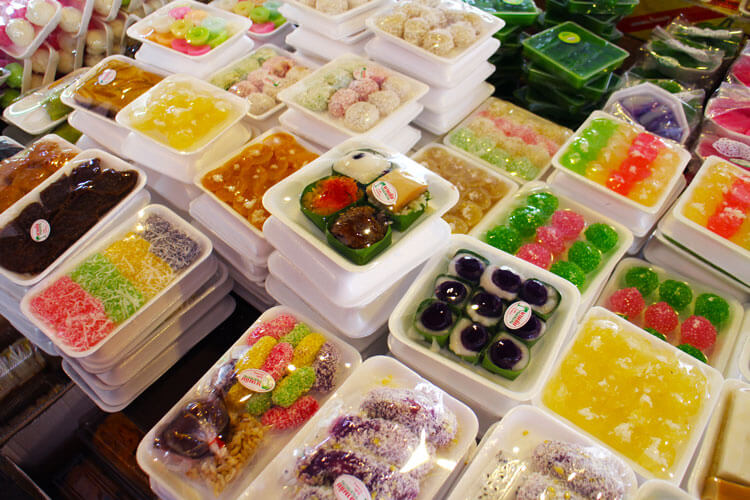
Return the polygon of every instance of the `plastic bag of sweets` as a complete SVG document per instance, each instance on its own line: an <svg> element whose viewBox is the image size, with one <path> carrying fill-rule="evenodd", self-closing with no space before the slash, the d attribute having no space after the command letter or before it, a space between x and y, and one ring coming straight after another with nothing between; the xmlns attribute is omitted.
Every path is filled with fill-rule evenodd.
<svg viewBox="0 0 750 500"><path fill-rule="evenodd" d="M726 76L726 81L733 83L739 83L746 86L750 86L750 41L745 46L737 59L733 63L729 69Z"/></svg>
<svg viewBox="0 0 750 500"><path fill-rule="evenodd" d="M724 60L733 60L737 55L745 33L740 29L736 29L724 28L706 23L702 23L694 24L689 22L684 15L680 15L672 20L665 30L679 40L683 41L700 43L724 51Z"/></svg>
<svg viewBox="0 0 750 500"><path fill-rule="evenodd" d="M723 135L730 137L740 136L750 139L750 89L742 85L735 85L724 82L708 102L706 108L705 119L711 121L716 127L717 131Z"/></svg>
<svg viewBox="0 0 750 500"><path fill-rule="evenodd" d="M276 308L265 313L190 391L158 425L148 446L151 460L162 463L172 472L185 475L193 492L204 497L219 496L229 486L227 493L236 497L237 489L246 485L317 410L330 393L336 389L359 359L357 353L340 341L325 335L284 308ZM231 485L236 480L241 484Z"/></svg>
<svg viewBox="0 0 750 500"><path fill-rule="evenodd" d="M700 84L703 88L710 87L714 81L718 78L724 55L724 51L705 44L689 40L681 40L657 26L652 32L651 39L642 48L645 54L641 65L647 71L652 70L666 77L673 78L678 81Z"/></svg>
<svg viewBox="0 0 750 500"><path fill-rule="evenodd" d="M706 121L696 142L693 150L696 155L703 161L712 156L716 156L734 163L745 168L750 168L750 139L741 137L728 137L720 132L710 121Z"/></svg>

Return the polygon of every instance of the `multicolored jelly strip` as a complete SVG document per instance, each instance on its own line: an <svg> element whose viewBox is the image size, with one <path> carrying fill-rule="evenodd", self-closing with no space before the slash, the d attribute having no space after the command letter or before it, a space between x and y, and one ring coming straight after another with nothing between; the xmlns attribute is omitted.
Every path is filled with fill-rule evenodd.
<svg viewBox="0 0 750 500"><path fill-rule="evenodd" d="M311 389L312 391L327 392L332 390L335 384L340 358L339 352L335 345L330 342L326 342L320 349L312 366L315 371L316 379Z"/></svg>
<svg viewBox="0 0 750 500"><path fill-rule="evenodd" d="M277 430L283 430L300 426L319 410L319 403L312 396L303 396L293 404L287 408L276 407L272 408L265 413L261 419L261 423L265 426L270 426Z"/></svg>
<svg viewBox="0 0 750 500"><path fill-rule="evenodd" d="M588 127L581 132L572 142L563 154L560 159L561 164L567 168L581 175L586 175L586 168L588 164L596 160L600 153L607 144L609 140L617 129L617 123L611 120L600 118L596 118L591 121Z"/></svg>
<svg viewBox="0 0 750 500"><path fill-rule="evenodd" d="M282 342L276 344L270 351L261 368L264 371L268 373L277 381L287 374L287 370L293 358L295 351L291 344Z"/></svg>
<svg viewBox="0 0 750 500"><path fill-rule="evenodd" d="M315 369L309 366L297 368L297 369L278 383L272 393L272 400L274 404L285 408L290 406L311 389L315 382Z"/></svg>
<svg viewBox="0 0 750 500"><path fill-rule="evenodd" d="M707 228L717 234L725 238L730 239L738 232L746 220L748 211L750 207L750 179L736 179L728 190L724 195L721 202L714 212L708 219L707 224Z"/></svg>
<svg viewBox="0 0 750 500"><path fill-rule="evenodd" d="M651 165L654 161L659 153L665 146L663 142L654 135L646 133L639 133L629 147L628 154L624 161L615 171L610 174L606 184L608 188L627 197L636 183L646 179L652 175Z"/></svg>
<svg viewBox="0 0 750 500"><path fill-rule="evenodd" d="M277 340L270 336L265 336L258 340L236 363L235 370L238 372L249 369L261 369L272 350L277 344Z"/></svg>
<svg viewBox="0 0 750 500"><path fill-rule="evenodd" d="M249 345L253 345L261 338L265 336L270 336L278 340L282 337L290 333L297 323L297 319L292 316L287 314L283 314L270 321L263 323L252 330L248 335L245 342Z"/></svg>
<svg viewBox="0 0 750 500"><path fill-rule="evenodd" d="M312 364L318 352L326 341L326 338L322 335L318 333L311 333L302 339L294 349L292 364L297 367L308 366Z"/></svg>
<svg viewBox="0 0 750 500"><path fill-rule="evenodd" d="M291 344L295 347L308 335L312 332L309 326L303 323L297 323L294 327L290 332L279 339L282 342L286 342Z"/></svg>

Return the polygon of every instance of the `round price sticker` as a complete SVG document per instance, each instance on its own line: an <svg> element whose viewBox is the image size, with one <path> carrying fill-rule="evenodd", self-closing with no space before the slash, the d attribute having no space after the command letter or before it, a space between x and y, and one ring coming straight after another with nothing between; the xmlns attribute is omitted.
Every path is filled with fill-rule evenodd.
<svg viewBox="0 0 750 500"><path fill-rule="evenodd" d="M256 369L248 369L238 373L238 380L240 384L251 391L263 393L268 392L273 390L275 386L275 380L270 374L262 370Z"/></svg>
<svg viewBox="0 0 750 500"><path fill-rule="evenodd" d="M96 81L101 85L107 85L112 82L116 78L117 72L112 69L107 69L101 73Z"/></svg>
<svg viewBox="0 0 750 500"><path fill-rule="evenodd" d="M50 235L51 229L49 222L43 219L37 219L31 226L30 231L30 235L31 239L35 242L42 242L46 240Z"/></svg>
<svg viewBox="0 0 750 500"><path fill-rule="evenodd" d="M380 180L372 184L371 189L372 194L375 199L384 205L389 206L395 204L398 198L398 193L393 185L387 181Z"/></svg>
<svg viewBox="0 0 750 500"><path fill-rule="evenodd" d="M368 489L360 479L350 475L341 475L333 482L333 489L336 500L373 500Z"/></svg>
<svg viewBox="0 0 750 500"><path fill-rule="evenodd" d="M558 34L558 38L565 43L570 44L574 44L579 43L581 39L579 35L572 32L564 31Z"/></svg>
<svg viewBox="0 0 750 500"><path fill-rule="evenodd" d="M530 319L532 315L532 311L531 306L527 303L522 301L518 301L511 304L507 309L504 315L504 322L507 328L515 330L524 326Z"/></svg>

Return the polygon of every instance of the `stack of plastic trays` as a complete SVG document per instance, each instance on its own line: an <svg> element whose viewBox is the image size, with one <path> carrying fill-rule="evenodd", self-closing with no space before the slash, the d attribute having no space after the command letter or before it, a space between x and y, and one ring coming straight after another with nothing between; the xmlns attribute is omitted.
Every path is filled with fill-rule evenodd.
<svg viewBox="0 0 750 500"><path fill-rule="evenodd" d="M230 299L220 303L230 290L232 283L225 268L219 266L212 254L211 241L168 209L160 205L148 205L137 213L107 228L101 237L65 262L26 293L21 302L21 311L54 345L64 358L64 368L74 381L105 411L119 411L159 377L181 356L229 315L234 307Z"/></svg>
<svg viewBox="0 0 750 500"><path fill-rule="evenodd" d="M750 253L750 223L747 216L750 210L744 195L750 187L750 177L745 169L717 157L709 157L702 165L696 176L671 210L660 222L654 237L658 243L647 251L659 261L677 262L684 258L689 262L680 272L737 295L744 302L750 298L750 269L747 264Z"/></svg>
<svg viewBox="0 0 750 500"><path fill-rule="evenodd" d="M375 38L368 42L365 49L369 57L428 84L431 88L421 101L425 108L414 123L423 129L437 135L443 135L494 92L494 88L484 81L496 70L488 61L500 45L500 41L491 36L503 27L504 21L481 10L456 0L444 0L436 7L427 7L416 2L399 2L395 7L367 18L367 26L375 34ZM433 27L428 26L423 18L434 19Z"/></svg>
<svg viewBox="0 0 750 500"><path fill-rule="evenodd" d="M206 77L249 51L253 46L252 40L244 35L253 23L250 19L230 13L215 7L191 0L175 0L130 26L127 31L128 36L144 44L136 54L137 60L163 69L168 72L188 74L201 78ZM185 21L185 8L203 11L211 18L220 18L225 21L223 34L218 34L219 38L223 36L227 37L224 41L212 47L210 41L203 45L195 46L186 42L184 52L162 44L156 41L164 28L177 21L183 21L190 29L189 21ZM177 28L173 31L167 30L167 34L179 32ZM208 40L210 34L207 27L205 34ZM189 31L185 36L192 37ZM183 39L178 37L175 41Z"/></svg>
<svg viewBox="0 0 750 500"><path fill-rule="evenodd" d="M302 55L322 63L327 62L345 54L356 54L363 57L365 44L372 38L372 34L366 30L365 22L367 18L383 9L388 4L388 0L369 0L313 1L312 5L298 0L291 0L283 4L279 12L298 27L286 37L286 43Z"/></svg>
<svg viewBox="0 0 750 500"><path fill-rule="evenodd" d="M638 0L629 0L610 2L598 2L578 0L548 0L546 4L546 10L539 22L546 28L552 27L567 21L572 21L591 31L597 35L613 43L623 37L623 33L615 27L622 19L631 13L638 4Z"/></svg>
<svg viewBox="0 0 750 500"><path fill-rule="evenodd" d="M418 141L421 133L408 125L423 111L423 105L419 101L430 90L425 84L365 58L347 53L326 64L293 85L284 89L278 94L278 98L290 108L278 118L282 126L313 143L321 145L323 149L329 149L354 136L363 135L390 145L399 152L409 151Z"/></svg>
<svg viewBox="0 0 750 500"><path fill-rule="evenodd" d="M548 183L568 196L578 200L610 218L623 224L633 232L635 242L628 253L636 253L648 237L657 221L664 215L686 184L683 172L690 159L690 153L675 142L655 136L639 126L628 123L606 113L595 111L558 151L551 161L556 170L548 179Z"/></svg>
<svg viewBox="0 0 750 500"><path fill-rule="evenodd" d="M264 205L272 215L264 225L263 234L276 251L268 258L269 276L266 285L268 292L283 303L303 304L335 327L335 331L356 341L363 340L358 348L366 347L369 342L364 339L382 332L390 313L425 261L445 244L451 229L440 217L458 201L458 192L454 186L412 160L374 141L367 139L352 139L328 152L312 163L269 189L264 197ZM347 217L360 217L375 207L374 218L389 217L377 200L381 189L394 193L401 188L401 196L409 197L397 179L403 176L427 185L429 200L421 202L424 211L414 207L409 214L417 216L410 224L402 221L387 225L385 235L359 249L344 243ZM335 170L334 184L359 182L358 201L327 216L318 215L316 195L329 188L327 180ZM378 222L368 234L379 234L382 226ZM389 172L380 179L382 171Z"/></svg>

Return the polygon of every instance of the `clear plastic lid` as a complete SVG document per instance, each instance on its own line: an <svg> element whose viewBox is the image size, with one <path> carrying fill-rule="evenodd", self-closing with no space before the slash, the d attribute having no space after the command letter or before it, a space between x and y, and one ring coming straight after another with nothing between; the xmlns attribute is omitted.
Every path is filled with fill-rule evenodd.
<svg viewBox="0 0 750 500"><path fill-rule="evenodd" d="M0 21L2 26L0 40L0 50L17 59L22 59L28 57L38 48L57 25L62 15L62 6L55 0L4 0Z"/></svg>

